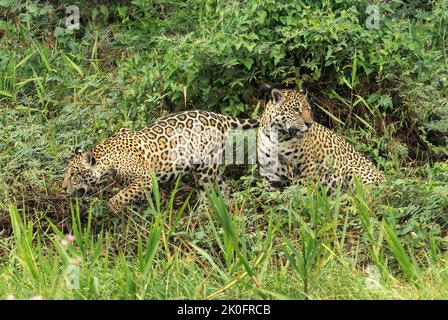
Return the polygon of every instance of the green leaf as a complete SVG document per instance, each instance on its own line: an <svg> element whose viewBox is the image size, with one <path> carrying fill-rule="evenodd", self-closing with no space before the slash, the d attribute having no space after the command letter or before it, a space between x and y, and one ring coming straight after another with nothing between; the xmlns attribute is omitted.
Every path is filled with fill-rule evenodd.
<svg viewBox="0 0 448 320"><path fill-rule="evenodd" d="M6 91L2 90L0 90L0 95L1 95L12 98L14 97L13 94L10 93Z"/></svg>
<svg viewBox="0 0 448 320"><path fill-rule="evenodd" d="M3 7L8 7L14 2L11 0L0 0L0 6Z"/></svg>
<svg viewBox="0 0 448 320"><path fill-rule="evenodd" d="M244 42L244 46L249 52L253 52L253 50L257 44L254 42Z"/></svg>
<svg viewBox="0 0 448 320"><path fill-rule="evenodd" d="M391 96L389 95L381 95L380 99L379 100L379 105L384 109L382 110L388 111L392 110L393 106L393 102Z"/></svg>
<svg viewBox="0 0 448 320"><path fill-rule="evenodd" d="M411 280L416 281L420 273L420 269L416 262L415 262L409 257L401 243L398 238L395 232L384 219L382 222L382 226L385 231L386 239L399 264L405 275L409 277Z"/></svg>
<svg viewBox="0 0 448 320"><path fill-rule="evenodd" d="M24 22L31 22L32 18L30 14L26 13L23 13L19 14L19 19Z"/></svg>
<svg viewBox="0 0 448 320"><path fill-rule="evenodd" d="M54 32L53 35L57 38L64 35L65 33L65 29L60 27L56 27Z"/></svg>
<svg viewBox="0 0 448 320"><path fill-rule="evenodd" d="M81 76L82 78L84 75L84 74L80 66L79 66L72 61L68 56L64 54L64 57L66 60Z"/></svg>
<svg viewBox="0 0 448 320"><path fill-rule="evenodd" d="M247 58L242 61L242 62L247 69L250 70L254 62L255 61L251 58Z"/></svg>
<svg viewBox="0 0 448 320"><path fill-rule="evenodd" d="M353 56L353 62L351 76L351 89L354 86L356 78L357 68L357 52L355 49L355 52Z"/></svg>

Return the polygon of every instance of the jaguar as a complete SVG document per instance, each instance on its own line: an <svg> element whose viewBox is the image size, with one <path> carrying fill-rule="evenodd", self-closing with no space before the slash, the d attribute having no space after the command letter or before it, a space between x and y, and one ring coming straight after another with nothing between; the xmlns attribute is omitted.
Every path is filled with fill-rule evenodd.
<svg viewBox="0 0 448 320"><path fill-rule="evenodd" d="M140 207L146 196L151 191L153 175L161 184L184 174L194 174L199 187L202 187L201 196L205 196L203 188L207 183L216 183L222 192L225 192L225 183L222 176L222 159L226 144L230 134L233 130L246 130L258 127L258 121L254 119L241 119L212 112L197 110L191 110L171 114L161 118L147 128L137 131L126 128L121 129L109 138L93 147L90 151L85 151L80 148L75 148L75 154L69 162L65 171L62 187L67 193L77 196L83 196L91 186L110 180L115 181L122 189L108 201L108 210L114 213L122 212L128 208Z"/></svg>
<svg viewBox="0 0 448 320"><path fill-rule="evenodd" d="M312 182L320 186L326 186L328 194L334 192L338 186L345 189L353 187L356 178L363 183L375 183L385 180L384 174L376 168L374 164L358 151L341 136L328 128L314 121L308 93L303 90L291 89L279 89L266 84L261 86L258 92L258 97L269 96L268 100L260 120L257 145L260 174L268 183L271 191L278 190L296 183L303 185Z"/></svg>

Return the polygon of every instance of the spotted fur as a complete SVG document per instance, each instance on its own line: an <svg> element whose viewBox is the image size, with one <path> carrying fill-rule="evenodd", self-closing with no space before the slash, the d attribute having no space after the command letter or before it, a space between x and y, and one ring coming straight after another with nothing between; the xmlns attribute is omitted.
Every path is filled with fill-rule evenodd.
<svg viewBox="0 0 448 320"><path fill-rule="evenodd" d="M230 116L226 116L211 112L195 110L182 112L161 118L148 128L138 131L123 128L108 139L98 144L89 152L83 152L77 149L76 155L70 161L66 170L62 187L70 194L83 195L91 185L113 179L122 187L121 191L109 200L108 209L113 212L120 212L130 206L141 203L145 199L145 195L150 192L152 183L151 177L153 171L158 181L163 183L182 174L189 173L195 174L199 185L203 187L206 182L215 182L223 189L224 185L219 165L222 161L222 156L227 137L233 129L250 129L258 126L258 120L240 120Z"/></svg>
<svg viewBox="0 0 448 320"><path fill-rule="evenodd" d="M277 190L297 182L303 185L311 181L318 184L327 186L329 192L333 192L339 184L344 188L353 186L354 180L357 176L363 183L372 183L384 180L385 176L367 159L343 138L331 130L313 121L311 110L311 106L305 93L297 90L277 90L265 85L264 89L271 93L271 97L260 120L260 127L258 133L258 155L261 176L269 182L272 190Z"/></svg>

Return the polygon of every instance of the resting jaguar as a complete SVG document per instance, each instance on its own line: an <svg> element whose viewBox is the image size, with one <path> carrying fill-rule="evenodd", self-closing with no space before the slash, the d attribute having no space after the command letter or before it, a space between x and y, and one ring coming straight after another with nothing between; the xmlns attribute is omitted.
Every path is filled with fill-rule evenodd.
<svg viewBox="0 0 448 320"><path fill-rule="evenodd" d="M270 97L260 121L260 126L258 130L258 160L260 164L260 175L269 182L272 190L277 190L297 182L303 185L310 181L327 186L328 193L334 192L338 184L343 188L352 187L356 176L364 183L370 183L382 181L386 177L375 166L343 138L324 126L314 122L309 101L306 92L290 89L276 89L268 85L263 85L259 91L259 97L267 92Z"/></svg>
<svg viewBox="0 0 448 320"><path fill-rule="evenodd" d="M224 184L219 166L222 161L224 146L232 129L250 129L258 126L258 121L253 119L243 120L211 112L195 110L182 112L163 117L147 128L137 131L124 128L120 130L108 139L98 144L89 152L84 152L80 149L75 150L75 156L70 160L66 170L62 186L68 193L80 196L84 194L91 185L112 179L124 188L108 201L108 210L117 213L142 202L145 198L147 192L151 191L153 171L159 182L165 182L185 173L192 173L198 176L198 184L203 187L206 182L216 182L223 190Z"/></svg>

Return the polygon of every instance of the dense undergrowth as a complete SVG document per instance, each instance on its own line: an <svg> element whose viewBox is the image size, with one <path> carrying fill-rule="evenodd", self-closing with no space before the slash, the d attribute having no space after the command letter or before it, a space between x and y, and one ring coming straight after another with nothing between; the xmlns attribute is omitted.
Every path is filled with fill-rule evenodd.
<svg viewBox="0 0 448 320"><path fill-rule="evenodd" d="M328 299L447 298L448 162L447 41L448 1L226 1L141 1L77 1L81 16L79 30L65 27L65 1L0 1L0 190L0 297L85 298L269 298ZM105 184L77 203L62 193L60 185L64 168L76 145L89 148L122 127L141 129L163 114L194 107L238 116L258 117L264 105L254 97L257 87L265 82L307 89L313 98L315 119L335 130L384 170L389 181L367 192L360 186L355 194L327 197L316 192L306 196L293 186L280 193L264 193L255 166L239 168L227 172L236 199L227 204L210 192L210 212L196 211L196 193L187 183L173 184L154 193L149 210L133 216L109 216L104 204L116 187ZM371 14L365 9L373 3L380 11L378 30L365 25Z"/></svg>

